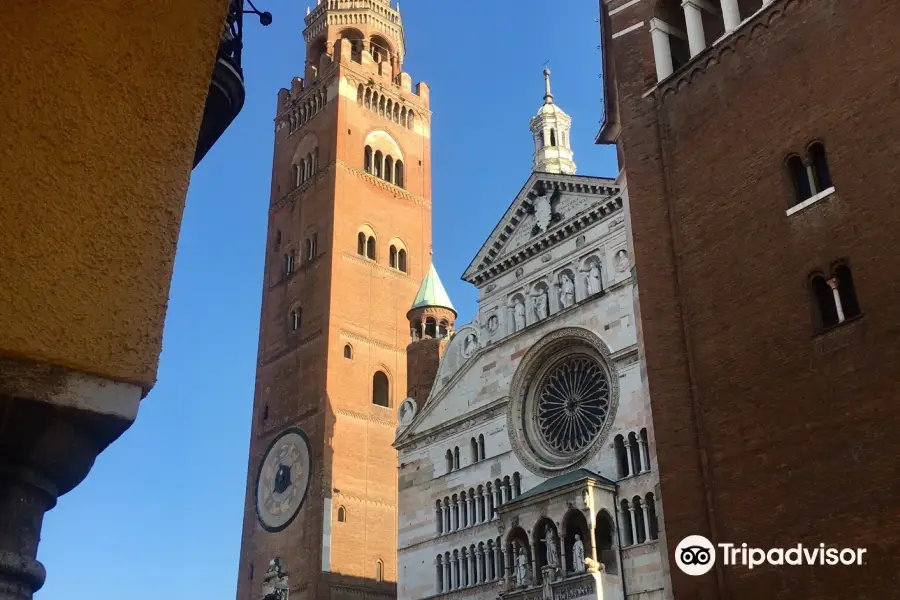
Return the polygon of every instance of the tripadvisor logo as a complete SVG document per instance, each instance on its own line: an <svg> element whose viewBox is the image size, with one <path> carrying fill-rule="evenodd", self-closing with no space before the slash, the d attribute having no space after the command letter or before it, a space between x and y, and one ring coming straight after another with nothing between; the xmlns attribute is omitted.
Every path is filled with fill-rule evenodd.
<svg viewBox="0 0 900 600"><path fill-rule="evenodd" d="M773 548L767 550L749 547L745 544L721 543L715 546L704 536L692 535L683 539L676 548L675 553L676 564L685 573L692 576L703 575L711 570L719 556L723 565L744 567L751 569L762 565L783 566L858 566L864 564L863 556L868 551L863 548L840 548L826 547L824 543L813 547L806 547L801 544L787 548Z"/></svg>

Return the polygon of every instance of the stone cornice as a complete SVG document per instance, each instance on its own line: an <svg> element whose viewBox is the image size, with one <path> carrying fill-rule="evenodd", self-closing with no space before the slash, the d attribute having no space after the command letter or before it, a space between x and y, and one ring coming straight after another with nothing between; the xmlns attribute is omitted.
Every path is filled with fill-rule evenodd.
<svg viewBox="0 0 900 600"><path fill-rule="evenodd" d="M262 367L267 366L285 357L294 351L307 346L324 338L323 332L320 328L310 335L301 339L299 343L292 344L288 347L278 352L262 356L258 362L258 366Z"/></svg>
<svg viewBox="0 0 900 600"><path fill-rule="evenodd" d="M398 352L405 352L406 347L401 348L395 347L387 343L364 336L344 329L339 329L339 336L340 338L357 342L389 351Z"/></svg>
<svg viewBox="0 0 900 600"><path fill-rule="evenodd" d="M346 252L341 252L342 259L351 261L361 265L366 266L384 275L386 275L407 283L413 289L418 290L420 283L415 282L410 276L400 271L381 265L370 259Z"/></svg>
<svg viewBox="0 0 900 600"><path fill-rule="evenodd" d="M315 184L326 178L328 174L332 172L335 164L331 163L322 167L308 180L292 190L270 205L269 212L274 212L289 203L291 203L301 196Z"/></svg>
<svg viewBox="0 0 900 600"><path fill-rule="evenodd" d="M622 209L622 186L611 179L550 173L532 173L508 209L463 274L462 279L478 286L506 271L510 267L531 257L597 220ZM535 191L540 183L548 192L558 189L562 192L598 198L598 202L585 210L565 220L510 255L503 256L504 245L512 236L518 224L525 219L528 213L526 202L528 195ZM493 262L502 258L501 262Z"/></svg>
<svg viewBox="0 0 900 600"><path fill-rule="evenodd" d="M356 504L362 504L381 507L383 508L392 509L396 508L396 503L389 503L376 501L365 497L343 492L337 492L332 495L332 501L338 501L337 504L341 505L340 499L345 498Z"/></svg>
<svg viewBox="0 0 900 600"><path fill-rule="evenodd" d="M375 424L393 429L396 425L392 419L383 419L373 416L341 408L334 409L335 414L340 416ZM386 409L384 410L388 411L391 409Z"/></svg>
<svg viewBox="0 0 900 600"><path fill-rule="evenodd" d="M419 447L426 447L438 440L446 438L464 429L469 429L477 423L487 421L504 414L506 405L508 401L508 396L504 396L477 409L418 433L406 435L416 423L414 422L408 426L399 439L393 445L398 450L415 449ZM454 387L448 383L444 390ZM436 403L439 399L435 398L428 401ZM423 410L422 414L426 414Z"/></svg>
<svg viewBox="0 0 900 600"><path fill-rule="evenodd" d="M664 101L668 95L676 93L681 89L689 84L696 78L704 76L712 67L721 62L722 58L728 53L737 53L736 47L739 43L744 44L750 41L766 30L795 6L807 0L775 0L770 4L760 9L753 15L740 24L734 31L705 49L689 61L686 65L664 80L653 90L659 101Z"/></svg>
<svg viewBox="0 0 900 600"><path fill-rule="evenodd" d="M431 201L411 193L406 190L395 185L387 182L363 170L357 168L341 160L335 162L348 172L360 179L391 193L397 198L413 202L421 206L431 206Z"/></svg>

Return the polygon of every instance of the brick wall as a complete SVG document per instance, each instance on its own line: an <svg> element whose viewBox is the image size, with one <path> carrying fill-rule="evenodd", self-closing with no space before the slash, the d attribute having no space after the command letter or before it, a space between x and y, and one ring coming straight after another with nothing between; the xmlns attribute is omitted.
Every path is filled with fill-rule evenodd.
<svg viewBox="0 0 900 600"><path fill-rule="evenodd" d="M613 33L644 21L644 26L616 38L612 44L622 126L620 144L629 181L631 227L640 292L643 348L652 406L669 561L676 544L689 533L765 548L808 543L869 548L864 567L721 569L702 577L687 577L671 565L675 598L881 598L894 596L900 580L891 564L900 553L897 463L892 441L900 418L898 378L890 365L897 364L900 289L894 282L900 259L893 250L900 235L900 213L895 200L900 113L896 101L900 56L893 41L900 5L858 1L777 0L731 36L706 51L653 92L655 73L647 23L653 15L650 1L639 2L612 14ZM807 275L841 258L850 262L864 317L824 335L814 336L806 287ZM804 211L787 217L791 191L782 161L817 138L825 142L836 193Z"/></svg>

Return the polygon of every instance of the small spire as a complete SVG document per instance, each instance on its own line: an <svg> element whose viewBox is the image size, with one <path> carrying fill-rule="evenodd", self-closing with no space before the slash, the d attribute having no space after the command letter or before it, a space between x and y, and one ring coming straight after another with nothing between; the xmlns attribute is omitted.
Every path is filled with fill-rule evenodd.
<svg viewBox="0 0 900 600"><path fill-rule="evenodd" d="M550 79L550 75L551 73L549 69L545 67L543 74L544 74L545 84L545 93L544 98L545 104L553 104L553 97L551 92Z"/></svg>
<svg viewBox="0 0 900 600"><path fill-rule="evenodd" d="M307 17L310 13L311 12L310 7L309 8L307 5L306 12Z"/></svg>

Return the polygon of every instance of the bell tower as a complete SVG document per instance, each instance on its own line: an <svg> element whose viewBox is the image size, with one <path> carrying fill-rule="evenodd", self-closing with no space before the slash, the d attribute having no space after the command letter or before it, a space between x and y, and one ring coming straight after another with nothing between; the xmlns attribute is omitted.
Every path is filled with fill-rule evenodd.
<svg viewBox="0 0 900 600"><path fill-rule="evenodd" d="M280 599L289 590L290 600L382 598L396 594L397 460L393 446L397 408L407 392L407 348L410 332L407 313L431 265L430 113L428 88L423 82L413 87L410 76L401 70L406 46L399 9L386 0L322 0L305 18L306 59L303 74L279 92L275 123L275 142L255 391L237 600Z"/></svg>

